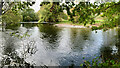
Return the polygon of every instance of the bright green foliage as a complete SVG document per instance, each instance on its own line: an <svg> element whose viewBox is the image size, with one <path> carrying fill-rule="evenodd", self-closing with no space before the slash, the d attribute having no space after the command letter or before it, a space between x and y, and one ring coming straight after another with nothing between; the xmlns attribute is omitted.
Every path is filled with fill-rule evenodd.
<svg viewBox="0 0 120 68"><path fill-rule="evenodd" d="M93 24L91 23L95 23L95 17L99 16L98 15L103 17L105 20L101 26L99 27L93 27L93 29L100 29L105 28L106 31L109 28L115 27L119 25L120 25L119 20L120 22L120 0L119 2L115 3L117 2L110 2L102 3L98 3L94 2L96 3L84 2L79 2L79 4L75 4L74 2L66 2L61 5L59 2L42 2L40 5L41 7L37 14L34 13L34 10L30 9L29 6L31 6L35 3L33 2L19 2L15 3L13 2L8 4L13 7L10 8L15 15L19 15L18 13L19 11L22 12L23 17L23 21L36 21L38 19L37 16L38 14L39 18L39 22L58 22L63 20L63 19L67 20L68 19L72 22L75 23L83 23L85 25L88 23ZM66 16L64 12L62 11L65 10L67 11L67 15ZM6 11L4 8L4 13L6 13ZM68 18L67 17L68 14Z"/></svg>
<svg viewBox="0 0 120 68"><path fill-rule="evenodd" d="M105 22L104 25L106 25L105 27L111 28L120 25L119 20L120 19L120 2L116 3L115 2L107 3L105 5L106 5L105 8L106 8L106 12L103 12L103 15L102 16L105 17ZM113 9L113 8L115 8ZM106 24L107 24L107 25Z"/></svg>
<svg viewBox="0 0 120 68"><path fill-rule="evenodd" d="M11 10L9 10L9 11L5 13L2 17L2 21L6 23L6 26L11 25L18 24L18 22L22 21L22 16L20 14L16 14Z"/></svg>
<svg viewBox="0 0 120 68"><path fill-rule="evenodd" d="M23 19L24 22L29 21L38 21L38 18L33 9L25 9L25 11L24 9L22 13Z"/></svg>
<svg viewBox="0 0 120 68"><path fill-rule="evenodd" d="M39 22L44 22L42 21L49 22L56 22L61 21L61 14L63 13L61 7L61 6L56 3L51 3L49 4L43 4L38 12L39 16L39 20L40 18Z"/></svg>
<svg viewBox="0 0 120 68"><path fill-rule="evenodd" d="M104 18L105 20L101 26L99 27L95 27L95 29L100 29L105 28L106 31L109 28L115 27L119 25L120 17L120 1L118 2L112 2L98 3L94 2L96 3L84 2L79 2L79 4L75 4L74 2L66 2L61 4L63 5L61 5L58 3L54 4L56 3L47 2L43 2L39 5L41 5L41 8L39 12L38 11L39 15L39 20L40 18L39 22L44 22L42 21L51 22L56 22L61 21L60 18L61 20L60 11L59 13L60 8L62 10L66 10L67 12L68 17L71 22L76 23L83 23L85 25L89 23L90 24L96 23L95 22L95 18L98 16L100 16ZM63 14L61 14L61 15L65 15ZM56 5L56 9L55 7ZM94 27L93 28L94 30Z"/></svg>
<svg viewBox="0 0 120 68"><path fill-rule="evenodd" d="M118 62L114 60L107 60L103 62L102 62L100 57L95 57L97 58L92 59L92 62L88 61L84 61L84 64L79 65L87 68L95 67L96 68L109 68L120 67L120 62ZM101 61L101 62L100 63L100 61Z"/></svg>
<svg viewBox="0 0 120 68"><path fill-rule="evenodd" d="M31 6L35 3L33 2L3 2L4 6L3 4L2 11L2 23L5 24L6 24L6 28L9 26L15 25L14 26L16 25L19 26L18 23L19 22L21 22L23 18L22 19L22 15L20 15L21 11L22 11L29 8L29 6ZM28 16L27 18L29 18ZM4 24L4 26L5 26L5 25Z"/></svg>
<svg viewBox="0 0 120 68"><path fill-rule="evenodd" d="M120 1L116 3L114 2L108 3L110 2L102 4L98 7L101 8L100 13L103 13L101 15L104 19L103 24L101 26L97 27L95 27L91 28L96 30L99 29L103 29L105 31L109 29L110 28L116 27L116 26L120 25ZM114 8L114 9L113 10L113 8Z"/></svg>
<svg viewBox="0 0 120 68"><path fill-rule="evenodd" d="M95 22L94 18L98 16L99 15L100 15L106 19L107 25L109 21L109 26L104 26L106 27L110 27L108 28L114 27L120 24L117 22L119 21L120 13L120 2L116 2L118 3L114 2L99 3L94 2L96 3L93 4L89 2L79 2L79 4L74 4L74 2L67 2L62 4L64 10L65 9L67 11L67 15L68 14L70 19L68 19L74 23L83 23L85 25L88 23L93 24L91 23L95 23Z"/></svg>
<svg viewBox="0 0 120 68"><path fill-rule="evenodd" d="M79 4L75 5L74 2L66 2L66 3L62 5L65 10L66 10L68 15L69 15L70 19L68 19L74 23L84 23L85 26L87 23L91 23L91 24L95 22L94 19L94 17L97 12L96 9L97 11L98 6L90 3L91 2L79 2Z"/></svg>

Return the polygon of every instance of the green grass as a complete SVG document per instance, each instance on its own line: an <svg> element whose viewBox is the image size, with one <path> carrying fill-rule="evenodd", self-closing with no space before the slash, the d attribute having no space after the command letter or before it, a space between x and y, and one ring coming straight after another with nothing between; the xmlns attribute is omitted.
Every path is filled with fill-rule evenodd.
<svg viewBox="0 0 120 68"><path fill-rule="evenodd" d="M58 22L55 24L72 24L72 22L67 20L63 20L65 21Z"/></svg>

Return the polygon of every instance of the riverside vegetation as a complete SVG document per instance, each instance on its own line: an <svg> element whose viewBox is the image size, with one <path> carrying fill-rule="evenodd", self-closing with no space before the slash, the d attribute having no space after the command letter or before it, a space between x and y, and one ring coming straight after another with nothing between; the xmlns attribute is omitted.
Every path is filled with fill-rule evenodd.
<svg viewBox="0 0 120 68"><path fill-rule="evenodd" d="M40 10L39 11L35 13L33 9L32 9L29 7L35 4L35 2L9 2L5 2L1 5L3 5L2 12L2 21L3 27L5 23L5 28L11 28L13 26L20 26L20 23L17 22L21 22L38 21L39 23L46 22L58 24L64 24L81 25L90 27L88 26L93 25L98 25L96 26L92 26L92 28L90 29L94 30L103 29L105 31L115 27L118 27L120 24L120 1L116 2L103 2L105 3L96 2L92 3L88 2L80 2L77 4L76 4L73 2L67 2L63 3L57 2L41 2L40 6L41 6ZM120 62L119 62L115 60L111 60L109 59L103 62L99 63L98 64L98 60L94 59L93 59L92 63L91 63L87 61L86 60L84 64L81 64L81 66L85 66L89 67L94 66L120 66ZM9 6L9 7L7 6L8 4ZM8 8L5 8L6 7Z"/></svg>

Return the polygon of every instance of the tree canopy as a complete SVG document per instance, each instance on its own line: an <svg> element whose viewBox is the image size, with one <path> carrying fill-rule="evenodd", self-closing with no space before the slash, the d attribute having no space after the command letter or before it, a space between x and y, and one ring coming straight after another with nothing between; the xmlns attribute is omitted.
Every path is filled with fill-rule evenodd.
<svg viewBox="0 0 120 68"><path fill-rule="evenodd" d="M74 2L67 1L62 3L58 2L57 1L55 6L54 4L56 3L52 2L42 2L40 5L41 7L39 12L41 13L39 14L40 20L38 21L43 21L41 20L49 22L53 21L51 22L55 22L59 21L56 19L59 19L59 13L62 12L66 13L62 10L65 10L67 13L69 21L71 21L73 23L83 23L84 25L88 24L92 24L95 23L95 18L98 16L104 17L102 18L105 19L103 23L103 25L102 25L98 28L103 28L103 27L107 28L105 27L110 28L116 26L120 25L119 24L120 16L120 1L118 2L114 2L116 1L110 2L109 0L107 1L103 2L105 1L91 3L89 2L80 2L77 4ZM54 7L56 6L57 8Z"/></svg>
<svg viewBox="0 0 120 68"><path fill-rule="evenodd" d="M41 6L40 10L38 12L40 21L39 19L39 22L44 22L42 21L49 22L56 22L61 21L61 15L63 12L63 10L59 4L60 3L55 2L51 3L47 2L49 3L45 2L47 3L42 3Z"/></svg>
<svg viewBox="0 0 120 68"><path fill-rule="evenodd" d="M13 2L6 1L2 2L2 7L3 5L2 10L2 21L3 25L6 24L6 25L10 25L19 24L18 22L21 22L23 19L24 18L21 14L22 11L30 8L30 6L31 6L36 2L20 2L22 1L14 2Z"/></svg>
<svg viewBox="0 0 120 68"><path fill-rule="evenodd" d="M57 22L62 21L62 20L66 15L67 14L68 18L67 19L73 23L81 23L85 25L87 24L91 24L95 23L95 18L98 16L100 16L104 18L105 19L102 26L98 27L101 28L105 27L110 28L116 26L120 25L119 24L120 18L120 1L118 2L109 2L110 1L108 0L108 2L97 2L92 3L88 2L79 2L77 5L76 3L71 1L72 2L65 1L67 2L50 2L52 1L47 2L43 2L39 5L41 6L39 11L38 11L36 15L33 9L30 9L30 5L31 6L36 3L34 2L5 2L3 4L3 8L2 8L4 17L3 20L5 17L8 18L4 15L7 14L5 15L9 14L7 12L11 11L14 15L19 16L20 11L21 12L23 16L23 21L34 21L38 19L37 16L39 16L39 22L44 22L42 21L49 22ZM65 14L65 11L68 13Z"/></svg>
<svg viewBox="0 0 120 68"><path fill-rule="evenodd" d="M21 14L22 14L23 18L24 23L25 22L32 21L38 21L38 17L36 13L35 13L33 9L30 8L28 9L23 10Z"/></svg>

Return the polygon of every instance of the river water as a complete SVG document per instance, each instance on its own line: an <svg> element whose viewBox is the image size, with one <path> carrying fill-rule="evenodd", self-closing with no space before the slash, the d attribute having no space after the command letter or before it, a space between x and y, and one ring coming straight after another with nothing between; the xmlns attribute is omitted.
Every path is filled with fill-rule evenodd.
<svg viewBox="0 0 120 68"><path fill-rule="evenodd" d="M26 24L22 25L16 29L12 30L13 29L7 29L4 32L0 31L0 64L1 66L8 65L14 65L27 64L31 64L35 66L44 66L42 65L51 66L68 66L72 64L78 66L86 60L90 61L91 62L93 58L98 57L100 57L100 61L103 61L107 59L108 58L116 60L120 60L120 46L119 42L120 38L120 29L118 28L111 29L106 31L100 30L92 31L91 29L87 28L69 28L57 27L50 25L39 25ZM84 60L83 58L84 56ZM19 38L20 37L22 38Z"/></svg>

